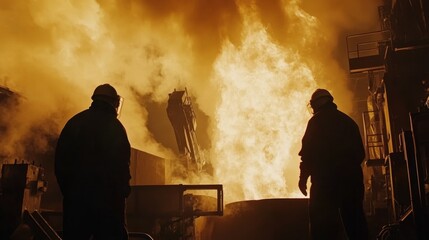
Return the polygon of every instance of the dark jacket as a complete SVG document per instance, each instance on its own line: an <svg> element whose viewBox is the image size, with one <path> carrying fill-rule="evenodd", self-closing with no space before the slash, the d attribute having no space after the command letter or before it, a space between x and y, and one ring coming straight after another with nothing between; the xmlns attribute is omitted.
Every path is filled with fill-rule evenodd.
<svg viewBox="0 0 429 240"><path fill-rule="evenodd" d="M362 183L363 179L362 174L361 164L365 156L364 148L358 126L349 116L338 110L336 105L331 102L322 108L309 120L305 134L302 140L302 148L299 154L301 158L300 168L301 172L300 178L306 179L310 176L313 184L331 184L340 181Z"/></svg>
<svg viewBox="0 0 429 240"><path fill-rule="evenodd" d="M129 195L130 191L129 181L131 177L129 168L130 154L130 146L125 129L118 119L114 108L106 102L100 101L93 101L89 109L83 111L77 114L67 122L59 137L56 149L55 158L55 172L59 186L65 198L83 198L94 199L94 201L105 200L112 198L125 198Z"/></svg>

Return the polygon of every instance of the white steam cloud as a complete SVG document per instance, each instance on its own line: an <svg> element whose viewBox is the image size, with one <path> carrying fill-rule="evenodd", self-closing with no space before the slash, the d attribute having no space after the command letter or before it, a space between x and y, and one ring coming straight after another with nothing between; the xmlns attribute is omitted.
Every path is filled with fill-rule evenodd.
<svg viewBox="0 0 429 240"><path fill-rule="evenodd" d="M231 193L229 200L293 196L297 189L296 185L298 157L297 150L308 115L305 109L309 96L315 87L323 87L331 90L339 107L346 111L352 111L352 95L347 82L347 70L340 67L344 57L334 55L335 49L345 44L341 34L348 31L360 31L377 21L377 3L371 0L337 1L260 0L248 1L215 0L203 1L148 0L72 1L17 1L8 0L0 2L0 84L22 95L21 105L3 110L1 124L8 127L0 142L2 146L0 157L6 159L24 156L29 145L42 152L50 147L49 136L55 136L71 116L89 106L91 93L98 84L111 83L126 100L121 118L127 130L133 147L164 157L173 157L174 149L155 140L158 135L169 135L174 138L172 128L157 132L148 127L148 112L143 98L155 103L166 103L169 93L176 89L187 88L199 110L208 117L209 122L197 129L208 133L211 148L206 150L215 168L214 182L225 184L225 189ZM355 9L362 9L365 14L357 14ZM267 191L260 191L268 186L274 186ZM269 172L263 176L261 171Z"/></svg>

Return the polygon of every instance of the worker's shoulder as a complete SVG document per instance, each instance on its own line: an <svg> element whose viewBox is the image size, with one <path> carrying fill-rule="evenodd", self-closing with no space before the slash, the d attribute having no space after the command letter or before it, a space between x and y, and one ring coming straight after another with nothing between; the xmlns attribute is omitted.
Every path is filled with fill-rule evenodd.
<svg viewBox="0 0 429 240"><path fill-rule="evenodd" d="M325 111L321 111L313 116L311 119L313 121L317 121L318 119L323 120L321 119L330 120L335 120L335 119L348 122L354 122L354 121L350 116L343 112L335 108L331 108L327 109L323 110Z"/></svg>
<svg viewBox="0 0 429 240"><path fill-rule="evenodd" d="M88 109L84 110L76 114L70 118L67 122L67 124L74 124L76 122L82 121L83 117L84 119L87 114L88 116Z"/></svg>
<svg viewBox="0 0 429 240"><path fill-rule="evenodd" d="M108 126L113 130L122 132L126 134L126 130L124 126L120 120L118 118L114 117L115 118L109 118L107 121Z"/></svg>
<svg viewBox="0 0 429 240"><path fill-rule="evenodd" d="M109 122L114 125L121 128L125 128L124 127L121 121L117 118L111 118Z"/></svg>
<svg viewBox="0 0 429 240"><path fill-rule="evenodd" d="M350 118L351 119L349 115L338 109L337 108L335 112L345 118Z"/></svg>
<svg viewBox="0 0 429 240"><path fill-rule="evenodd" d="M348 124L356 125L356 123L353 118L352 118L347 114L339 110L336 110L336 111L339 117L340 116L343 120L344 118L344 121L350 123Z"/></svg>

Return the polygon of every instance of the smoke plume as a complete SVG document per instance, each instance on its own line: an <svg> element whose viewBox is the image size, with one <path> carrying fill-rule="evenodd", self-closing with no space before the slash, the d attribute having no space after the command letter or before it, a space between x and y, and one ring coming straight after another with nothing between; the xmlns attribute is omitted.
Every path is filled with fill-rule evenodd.
<svg viewBox="0 0 429 240"><path fill-rule="evenodd" d="M133 147L167 158L174 158L175 146L166 146L157 136L174 137L172 129L153 129L148 127L149 103L165 105L169 93L176 89L187 89L200 113L209 120L197 130L207 133L210 144L206 154L215 168L214 178L201 180L224 184L227 201L242 199L297 196L298 158L297 154L306 122L310 116L306 111L306 104L314 88L323 87L331 91L339 108L347 112L352 111L353 94L347 81L347 69L343 68L347 53L338 54L337 49L344 49L344 32L357 32L373 28L377 19L377 2L370 0L339 1L259 0L194 0L186 1L164 0L138 0L16 1L9 0L0 2L0 84L19 94L21 104L8 107L0 121L8 126L1 140L2 148L0 157L13 158L23 156L29 143L42 152L50 147L49 136L56 136L69 118L90 105L90 97L97 84L111 83L125 100L120 119L127 130Z"/></svg>

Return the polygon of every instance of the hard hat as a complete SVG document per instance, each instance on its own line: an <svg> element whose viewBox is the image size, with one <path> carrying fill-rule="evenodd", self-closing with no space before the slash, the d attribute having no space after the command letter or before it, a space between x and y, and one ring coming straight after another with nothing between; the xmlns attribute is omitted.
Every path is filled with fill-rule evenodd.
<svg viewBox="0 0 429 240"><path fill-rule="evenodd" d="M104 96L114 98L118 98L118 95L116 90L115 89L115 88L108 84L103 84L96 87L92 96L92 98L93 100L95 96Z"/></svg>
<svg viewBox="0 0 429 240"><path fill-rule="evenodd" d="M310 102L312 104L316 101L323 98L329 98L331 102L332 100L333 102L333 97L330 93L330 92L325 89L316 89L314 93L312 94Z"/></svg>
<svg viewBox="0 0 429 240"><path fill-rule="evenodd" d="M103 84L96 87L96 88L91 98L93 100L97 99L101 100L106 101L111 104L116 108L120 107L119 106L121 97L118 95L116 90L115 89L115 88L108 84Z"/></svg>
<svg viewBox="0 0 429 240"><path fill-rule="evenodd" d="M325 89L316 89L314 93L312 95L309 104L312 109L311 113L314 114L318 112L319 112L322 107L323 106L330 102L333 102L333 96Z"/></svg>

